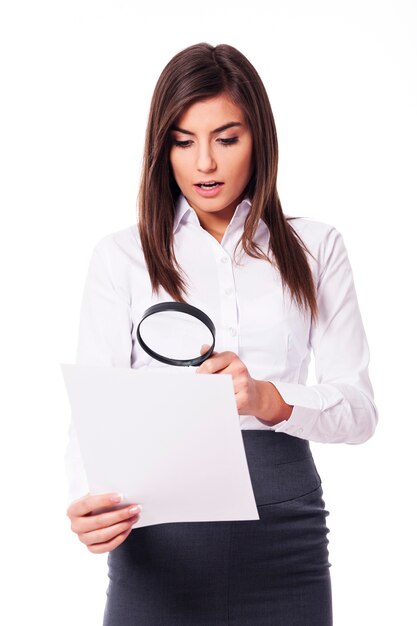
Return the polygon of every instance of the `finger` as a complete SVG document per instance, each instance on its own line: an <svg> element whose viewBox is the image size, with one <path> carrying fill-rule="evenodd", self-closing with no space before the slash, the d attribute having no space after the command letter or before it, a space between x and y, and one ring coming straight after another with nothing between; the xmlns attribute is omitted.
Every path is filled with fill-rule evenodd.
<svg viewBox="0 0 417 626"><path fill-rule="evenodd" d="M75 516L82 516L90 514L96 509L104 507L114 507L121 502L123 497L121 494L111 493L105 493L107 494L90 495L88 494L71 503L67 510L67 516L71 518Z"/></svg>
<svg viewBox="0 0 417 626"><path fill-rule="evenodd" d="M200 349L200 353L201 355L205 353L209 350L210 346L207 344L203 344ZM217 355L218 353L219 352L213 351L211 355L211 357Z"/></svg>
<svg viewBox="0 0 417 626"><path fill-rule="evenodd" d="M140 510L134 508L141 505L130 504L117 510L92 515L72 517L71 529L77 534L90 532L101 528L108 527L123 521L141 512L141 508Z"/></svg>
<svg viewBox="0 0 417 626"><path fill-rule="evenodd" d="M196 371L200 373L232 373L231 370L227 369L238 358L236 354L230 351L226 351L219 353L215 353L208 359L203 362Z"/></svg>
<svg viewBox="0 0 417 626"><path fill-rule="evenodd" d="M130 528L121 533L115 537L112 541L104 543L92 544L87 546L88 550L92 553L98 554L111 551L118 547L121 543L125 540L132 530L132 528Z"/></svg>
<svg viewBox="0 0 417 626"><path fill-rule="evenodd" d="M80 541L86 545L91 545L99 543L106 543L113 540L117 535L130 529L135 522L140 518L136 515L128 520L122 522L105 528L101 528L87 533L80 533L78 536Z"/></svg>

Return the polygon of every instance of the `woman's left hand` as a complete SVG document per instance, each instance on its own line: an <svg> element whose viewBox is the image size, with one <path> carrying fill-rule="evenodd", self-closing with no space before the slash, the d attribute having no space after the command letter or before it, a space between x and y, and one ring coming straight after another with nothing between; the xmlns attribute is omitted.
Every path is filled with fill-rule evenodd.
<svg viewBox="0 0 417 626"><path fill-rule="evenodd" d="M290 416L293 406L286 404L279 392L271 382L257 380L251 377L247 367L235 353L230 351L215 352L197 368L196 373L213 374L232 374L236 404L239 415L253 415L270 425L279 423ZM205 344L200 349L201 355L208 350L209 346Z"/></svg>

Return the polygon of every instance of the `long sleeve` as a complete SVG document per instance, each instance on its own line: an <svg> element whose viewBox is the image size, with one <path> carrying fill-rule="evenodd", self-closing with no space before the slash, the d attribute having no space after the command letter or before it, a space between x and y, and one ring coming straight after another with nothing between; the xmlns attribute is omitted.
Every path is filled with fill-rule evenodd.
<svg viewBox="0 0 417 626"><path fill-rule="evenodd" d="M310 344L314 352L316 380L318 384L310 386L269 378L287 403L294 406L289 418L273 427L276 432L282 432L318 442L346 443L355 444L365 442L373 435L378 421L378 412L374 402L373 391L368 371L369 363L369 348L358 304L351 266L342 236L334 226L327 234L324 244L323 263L317 286L317 300L319 312L318 323L310 328Z"/></svg>
<svg viewBox="0 0 417 626"><path fill-rule="evenodd" d="M92 253L83 292L80 314L76 363L87 365L102 365L114 367L130 367L132 345L131 332L132 324L129 299L112 275L111 248L109 253L110 238L106 237L97 244ZM68 440L65 455L65 461L68 483L68 503L88 493L89 489L75 428L72 419L68 431Z"/></svg>

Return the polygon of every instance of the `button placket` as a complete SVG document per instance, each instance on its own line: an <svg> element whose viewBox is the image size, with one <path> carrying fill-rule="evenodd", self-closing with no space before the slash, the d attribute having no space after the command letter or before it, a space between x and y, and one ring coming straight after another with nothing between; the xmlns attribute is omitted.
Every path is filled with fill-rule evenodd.
<svg viewBox="0 0 417 626"><path fill-rule="evenodd" d="M230 286L234 284L234 280L232 259L228 255L224 254L220 257L219 272L220 293L228 297L221 297L222 324L223 344L226 350L230 350L237 353L238 349L238 331L237 308L236 298L231 297L235 292L234 288Z"/></svg>

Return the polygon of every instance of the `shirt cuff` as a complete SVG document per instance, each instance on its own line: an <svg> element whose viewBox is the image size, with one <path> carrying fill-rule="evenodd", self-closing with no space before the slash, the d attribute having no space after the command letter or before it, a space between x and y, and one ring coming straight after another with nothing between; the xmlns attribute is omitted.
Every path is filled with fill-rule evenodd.
<svg viewBox="0 0 417 626"><path fill-rule="evenodd" d="M308 386L297 383L291 383L274 380L269 380L274 385L286 403L294 406L288 419L282 421L271 427L271 431L282 432L305 439L309 439L323 410L339 403L343 401L343 397L340 391L330 385L321 385L324 389L324 393L320 393L315 386Z"/></svg>

